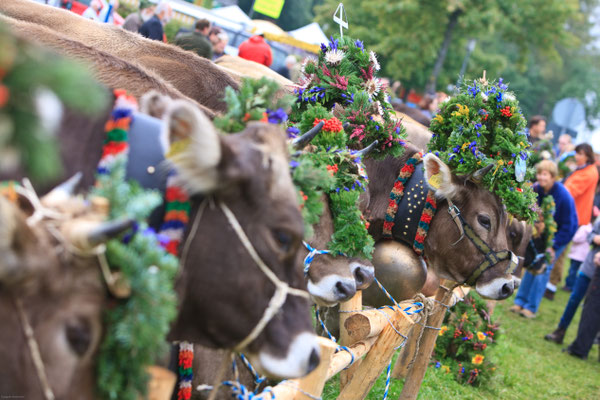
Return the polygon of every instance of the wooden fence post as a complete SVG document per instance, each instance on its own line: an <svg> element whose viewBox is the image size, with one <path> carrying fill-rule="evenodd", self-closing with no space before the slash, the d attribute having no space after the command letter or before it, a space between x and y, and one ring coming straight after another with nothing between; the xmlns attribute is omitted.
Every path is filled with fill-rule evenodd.
<svg viewBox="0 0 600 400"><path fill-rule="evenodd" d="M343 346L351 346L355 341L349 336L347 331L344 326L346 320L353 314L346 311L351 311L362 310L362 291L359 290L350 300L340 303L339 323L340 331L339 344ZM348 382L351 380L354 373L358 367L362 359L357 359L350 367L340 372L340 392Z"/></svg>
<svg viewBox="0 0 600 400"><path fill-rule="evenodd" d="M417 356L412 366L408 372L401 395L398 400L414 400L417 396L428 365L430 360L433 349L439 333L437 329L425 329L420 342ZM432 311L427 320L422 322L427 325L434 328L440 328L442 324L446 311L446 307L436 302ZM442 302L446 305L450 304L453 300L453 294L447 294L447 289L442 288L442 286L448 287L453 282L442 281L440 288L436 292L435 300Z"/></svg>
<svg viewBox="0 0 600 400"><path fill-rule="evenodd" d="M414 322L411 318L401 311L397 311L390 319L390 323L383 330L375 343L355 372L353 377L341 391L338 400L345 400L364 399L372 387L378 377L390 361L396 348L404 342L405 338L397 333L396 330L406 336Z"/></svg>

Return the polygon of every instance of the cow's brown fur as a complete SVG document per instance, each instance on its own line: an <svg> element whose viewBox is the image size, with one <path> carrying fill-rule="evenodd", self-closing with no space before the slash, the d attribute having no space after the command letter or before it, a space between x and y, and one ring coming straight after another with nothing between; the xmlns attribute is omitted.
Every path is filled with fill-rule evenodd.
<svg viewBox="0 0 600 400"><path fill-rule="evenodd" d="M228 55L224 55L214 61L216 64L228 70L230 70L241 77L248 77L258 79L266 77L278 83L281 87L290 91L294 84L293 82L262 64L257 63L253 61L247 60L240 57Z"/></svg>
<svg viewBox="0 0 600 400"><path fill-rule="evenodd" d="M51 49L61 54L78 61L89 67L91 74L101 83L111 89L124 89L132 96L139 98L149 91L154 90L175 99L184 99L193 103L211 117L215 114L210 110L184 95L178 90L155 73L146 69L131 59L121 59L103 51L97 50L78 41L68 39L53 30L41 25L22 21L0 15L0 21L9 26L14 33L24 39Z"/></svg>
<svg viewBox="0 0 600 400"><path fill-rule="evenodd" d="M180 92L212 110L222 112L226 110L224 99L224 89L228 86L238 89L238 83L223 69L208 60L174 46L145 38L140 35L112 26L85 19L71 12L23 0L0 1L0 13L16 19L43 25L56 31L69 39L78 41L97 50L106 52L124 60L134 60L147 69L154 72L177 88Z"/></svg>

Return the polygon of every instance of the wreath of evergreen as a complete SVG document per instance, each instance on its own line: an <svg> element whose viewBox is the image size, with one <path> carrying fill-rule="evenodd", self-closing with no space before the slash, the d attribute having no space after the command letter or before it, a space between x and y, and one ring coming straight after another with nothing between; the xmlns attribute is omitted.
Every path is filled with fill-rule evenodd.
<svg viewBox="0 0 600 400"><path fill-rule="evenodd" d="M73 62L29 43L11 34L5 27L0 24L0 158L0 171L5 168L11 169L20 164L24 166L26 174L36 183L58 177L62 171L57 144L48 127L43 125L40 116L49 102L56 103L57 99L73 109L89 114L99 111L107 104L108 98L106 91L95 81L90 78L88 70ZM86 101L81 101L81 93L86 93Z"/></svg>
<svg viewBox="0 0 600 400"><path fill-rule="evenodd" d="M395 157L400 156L404 149L404 129L400 121L393 119L389 111L394 111L385 93L386 87L374 74L380 69L375 52L368 52L361 41L349 37L337 38L331 37L329 44L321 44L321 50L317 59L308 60L303 66L300 85L294 92L298 98L289 117L293 124L305 120L304 113L318 106L327 111L340 110L338 117L347 125L345 129L348 135L348 146L353 149L363 148L378 139L379 145L369 156L382 158L388 155ZM325 113L321 109L318 113Z"/></svg>
<svg viewBox="0 0 600 400"><path fill-rule="evenodd" d="M99 186L91 193L107 198L111 205L109 218L129 217L138 220L134 234L108 241L106 245L106 256L111 269L118 270L131 287L131 295L125 299L113 299L111 306L104 312L105 332L99 351L97 363L97 385L102 398L120 400L135 400L147 394L149 376L146 368L169 351L167 343L165 339L171 322L176 314L177 300L173 285L178 265L177 258L168 253L161 247L156 233L143 222L154 208L162 202L159 192L145 190L135 183L125 181L125 161L119 161L108 174L98 178Z"/></svg>
<svg viewBox="0 0 600 400"><path fill-rule="evenodd" d="M491 362L486 350L491 346L496 345L499 335L498 325L493 323L485 300L471 290L462 302L457 303L452 313L447 313L437 339L432 363L435 368L447 373L454 374L458 382L477 386L489 379L496 369L495 365Z"/></svg>
<svg viewBox="0 0 600 400"><path fill-rule="evenodd" d="M542 201L541 210L542 208L542 215L544 223L544 234L546 238L546 245L545 249L552 248L554 241L554 237L557 230L557 224L554 218L555 208L555 202L552 196L548 195ZM545 258L547 263L551 263L552 259L552 255L547 251L545 251Z"/></svg>
<svg viewBox="0 0 600 400"><path fill-rule="evenodd" d="M535 205L537 196L531 187L529 180L533 175L530 160L529 144L525 130L525 121L514 94L509 92L501 77L497 83L488 83L485 79L475 80L471 85L465 84L457 94L441 105L440 112L432 119L430 129L434 133L429 145L429 151L434 153L446 163L455 174L467 175L491 164L493 168L483 177L482 186L499 196L511 214L522 220L533 221L536 217Z"/></svg>
<svg viewBox="0 0 600 400"><path fill-rule="evenodd" d="M293 155L290 165L293 180L297 190L298 198L304 220L306 236L312 236L312 225L318 222L323 212L322 195L328 195L330 208L334 219L334 233L328 246L333 255L340 254L370 258L374 243L367 231L366 222L358 209L358 199L361 191L366 189L367 179L360 157L356 157L346 146L348 139L340 121L319 104L312 107L304 113L300 124L288 127L287 131L290 138L295 138L300 131L305 132L324 119L324 128L311 143L310 151L302 152L290 151ZM278 85L265 77L258 80L244 79L239 94L227 87L225 100L229 107L224 117L215 119L215 126L224 131L230 133L241 131L248 121L259 120L282 124L286 122L288 118L284 107L292 102L294 97L286 96L275 102Z"/></svg>

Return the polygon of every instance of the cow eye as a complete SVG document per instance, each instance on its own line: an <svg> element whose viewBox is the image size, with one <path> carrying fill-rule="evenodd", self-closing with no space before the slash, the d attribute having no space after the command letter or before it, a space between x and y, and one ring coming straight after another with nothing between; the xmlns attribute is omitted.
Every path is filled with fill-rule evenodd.
<svg viewBox="0 0 600 400"><path fill-rule="evenodd" d="M66 330L66 337L69 344L73 351L80 357L86 353L92 341L92 332L88 321L82 319L78 319L68 323L65 328Z"/></svg>
<svg viewBox="0 0 600 400"><path fill-rule="evenodd" d="M288 252L290 249L292 245L293 239L291 235L287 231L277 229L273 231L273 236L284 252Z"/></svg>
<svg viewBox="0 0 600 400"><path fill-rule="evenodd" d="M491 222L489 217L485 215L478 215L477 220L480 225L484 228L489 231L491 230Z"/></svg>
<svg viewBox="0 0 600 400"><path fill-rule="evenodd" d="M514 231L510 231L509 234L511 239L515 239L517 235L518 234Z"/></svg>

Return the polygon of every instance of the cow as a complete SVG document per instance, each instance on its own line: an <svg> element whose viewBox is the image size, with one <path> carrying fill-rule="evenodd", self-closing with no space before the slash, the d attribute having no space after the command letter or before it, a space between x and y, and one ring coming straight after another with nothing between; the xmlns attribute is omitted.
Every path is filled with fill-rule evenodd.
<svg viewBox="0 0 600 400"><path fill-rule="evenodd" d="M424 175L423 179L425 188L433 175L439 178L438 185L432 189L437 200L437 212L432 218L424 245L423 254L427 260L428 265L438 277L462 283L471 279L474 273L480 273L475 282L471 282L479 294L490 299L504 299L510 296L515 288L515 282L509 272L509 266L515 264L515 256L510 252L506 252L507 259L502 260L482 270L485 254L473 244L473 241L461 233L465 228L465 222L472 227L472 231L495 252L504 251L507 247L506 227L508 218L500 199L489 191L475 183L473 177L462 177L454 175L446 164L430 152L423 157ZM369 231L376 242L383 239L383 228L391 192L401 167L418 151L415 147L408 144L404 156L397 158L389 157L383 160L366 160L365 164L368 174L371 178L368 187L367 212L365 216L370 223ZM450 214L450 201L454 212L459 212L464 222Z"/></svg>
<svg viewBox="0 0 600 400"><path fill-rule="evenodd" d="M173 160L192 196L191 225L184 238L188 251L183 255L176 287L179 300L178 313L167 338L176 341L185 340L211 347L244 350L258 370L274 377L298 377L306 374L318 364L319 352L309 313L309 300L300 289L304 287L299 249L302 241L303 225L289 173L285 133L273 125L252 122L244 132L227 136L218 136L209 119L191 104L177 99L166 116L165 135L169 143L187 139L192 143ZM93 384L94 359L102 329L98 323L105 299L97 268L75 269L80 259L65 259L60 253L60 248L52 245L53 235L35 226L36 233L14 230L28 227L19 213L7 212L3 202L0 244L3 253L0 292L6 302L0 306L6 309L14 306L7 296L9 269L32 270L31 276L23 285L34 288L30 299L26 290L16 286L35 336L39 342L41 357L53 391L66 394L62 398L80 398ZM41 398L39 385L31 383L32 366L14 309L10 321L1 327L3 360L19 358L19 363L2 363L21 378L7 381L2 376L3 393L29 393L31 398ZM264 327L256 330L275 292L274 280L280 289L289 284L289 292L280 299L280 310L270 308L270 319ZM53 297L34 297L46 292L38 290L40 286L63 282L63 278L70 282L81 281L81 292L65 284ZM81 277L56 272L71 269L78 274L89 271L90 288ZM268 266L272 280L255 264L262 261ZM208 196L205 201L197 198L200 193ZM89 312L90 316L85 318L78 313ZM234 230L237 225L244 233ZM60 303L61 309L52 308Z"/></svg>
<svg viewBox="0 0 600 400"><path fill-rule="evenodd" d="M69 58L77 61L90 68L90 75L109 89L123 89L136 98L140 98L149 91L155 91L173 99L183 99L194 104L212 118L216 115L213 111L191 99L153 72L147 69L131 59L122 59L103 51L95 49L78 41L69 39L53 30L39 24L21 21L0 14L0 22L9 27L14 34L25 40L50 49Z"/></svg>
<svg viewBox="0 0 600 400"><path fill-rule="evenodd" d="M40 4L27 0L0 1L0 13L15 19L43 25L61 34L68 39L78 41L87 46L125 60L133 60L150 71L154 72L185 95L214 111L225 112L224 91L227 86L238 89L238 83L229 73L212 62L175 46L144 38L140 35L117 27L88 20L68 11Z"/></svg>
<svg viewBox="0 0 600 400"><path fill-rule="evenodd" d="M291 92L294 86L294 83L271 69L262 64L236 56L224 55L215 60L216 64L242 77L248 77L258 79L266 77L278 83L283 88L290 92Z"/></svg>

